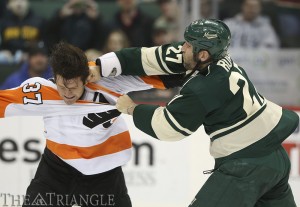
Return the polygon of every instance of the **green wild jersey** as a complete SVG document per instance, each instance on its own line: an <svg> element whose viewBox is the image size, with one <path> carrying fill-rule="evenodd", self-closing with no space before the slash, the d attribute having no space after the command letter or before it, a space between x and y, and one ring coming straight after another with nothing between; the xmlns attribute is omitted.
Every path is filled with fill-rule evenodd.
<svg viewBox="0 0 300 207"><path fill-rule="evenodd" d="M267 100L257 92L243 68L234 63L230 57L226 57L209 65L206 69L206 73L199 73L194 75L184 83L178 95L176 96L164 107L149 105L138 105L135 109L133 115L134 122L137 127L144 132L158 139L170 141L179 140L193 133L203 124L206 132L211 137L211 145L210 152L213 157L220 160L224 158L249 157L261 156L269 153L280 146L283 140L287 138L297 127L299 122L299 117L295 112L283 109L279 106ZM181 48L183 43L172 44L149 48L128 48L112 54L108 54L109 58L102 56L101 61L102 69L105 74L109 74L113 68L118 71L117 74L130 75L163 75L186 72L183 63ZM113 64L108 65L108 59L113 60Z"/></svg>

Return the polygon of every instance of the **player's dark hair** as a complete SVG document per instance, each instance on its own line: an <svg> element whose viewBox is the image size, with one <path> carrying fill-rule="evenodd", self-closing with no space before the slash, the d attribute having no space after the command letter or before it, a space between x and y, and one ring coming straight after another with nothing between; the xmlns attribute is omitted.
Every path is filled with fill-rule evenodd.
<svg viewBox="0 0 300 207"><path fill-rule="evenodd" d="M63 42L59 42L61 43L56 44L53 48L50 55L50 64L53 70L54 77L55 79L57 75L63 76L61 77L65 80L69 80L71 79L80 77L83 83L85 83L89 75L89 71L88 62L87 58L84 52L80 49L70 44Z"/></svg>

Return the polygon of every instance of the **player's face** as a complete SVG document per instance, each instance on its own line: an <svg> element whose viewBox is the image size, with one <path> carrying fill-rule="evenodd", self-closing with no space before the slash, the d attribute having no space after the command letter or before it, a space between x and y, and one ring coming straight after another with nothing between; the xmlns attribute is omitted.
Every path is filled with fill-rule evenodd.
<svg viewBox="0 0 300 207"><path fill-rule="evenodd" d="M68 80L65 80L59 75L56 76L56 81L57 89L59 94L66 104L70 105L75 103L82 95L84 91L84 87L85 85L82 81L80 77Z"/></svg>
<svg viewBox="0 0 300 207"><path fill-rule="evenodd" d="M184 67L188 70L193 70L197 63L194 59L193 56L193 47L190 43L186 42L185 42L182 48L183 57L183 61Z"/></svg>

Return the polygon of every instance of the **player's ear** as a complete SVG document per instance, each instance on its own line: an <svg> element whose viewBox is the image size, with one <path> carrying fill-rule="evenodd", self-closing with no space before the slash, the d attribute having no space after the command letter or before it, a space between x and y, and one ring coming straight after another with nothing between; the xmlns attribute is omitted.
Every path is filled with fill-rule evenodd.
<svg viewBox="0 0 300 207"><path fill-rule="evenodd" d="M207 62L205 61L209 60L210 56L209 52L205 50L202 50L204 51L200 51L198 54L198 58L202 61L200 62Z"/></svg>

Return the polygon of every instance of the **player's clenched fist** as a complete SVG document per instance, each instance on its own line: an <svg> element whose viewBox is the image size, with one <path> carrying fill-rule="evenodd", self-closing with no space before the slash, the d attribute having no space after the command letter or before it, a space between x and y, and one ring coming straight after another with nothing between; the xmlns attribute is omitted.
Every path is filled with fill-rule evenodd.
<svg viewBox="0 0 300 207"><path fill-rule="evenodd" d="M123 113L131 115L133 114L134 108L138 105L136 104L135 104L131 98L127 95L122 95L124 96L120 96L118 100L117 99L116 108L122 113Z"/></svg>
<svg viewBox="0 0 300 207"><path fill-rule="evenodd" d="M99 81L101 77L100 72L100 67L96 65L96 63L91 61L89 63L88 61L89 71L89 75L87 79L87 82L95 82Z"/></svg>

